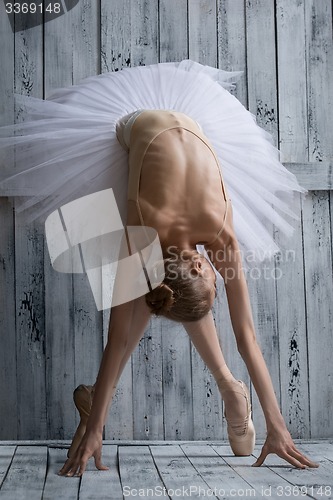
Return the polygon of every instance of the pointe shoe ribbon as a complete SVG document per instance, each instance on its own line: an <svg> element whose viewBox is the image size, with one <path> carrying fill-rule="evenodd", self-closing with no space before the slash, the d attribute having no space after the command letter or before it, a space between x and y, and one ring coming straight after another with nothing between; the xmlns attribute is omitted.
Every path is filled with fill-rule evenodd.
<svg viewBox="0 0 333 500"><path fill-rule="evenodd" d="M229 442L233 452L236 456L247 456L252 454L255 443L255 430L251 416L251 406L249 392L245 384L239 380L241 390L226 389L235 393L243 395L245 397L247 405L247 414L245 418L241 420L235 420L227 419L226 412L223 413L227 421L227 429Z"/></svg>

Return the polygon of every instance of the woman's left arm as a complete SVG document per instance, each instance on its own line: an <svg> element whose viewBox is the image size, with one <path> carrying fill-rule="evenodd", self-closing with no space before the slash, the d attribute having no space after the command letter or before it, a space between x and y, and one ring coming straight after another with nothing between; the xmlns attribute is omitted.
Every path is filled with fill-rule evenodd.
<svg viewBox="0 0 333 500"><path fill-rule="evenodd" d="M227 245L217 242L207 251L214 265L224 279L231 321L237 344L238 350L244 360L264 413L267 429L267 437L261 453L257 460L253 465L258 467L262 464L269 453L275 453L293 465L300 468L318 466L297 450L284 421L278 404L269 372L256 338L255 330L247 285L242 265L241 254L237 240L233 235L233 231L230 231ZM230 229L232 222L228 224Z"/></svg>

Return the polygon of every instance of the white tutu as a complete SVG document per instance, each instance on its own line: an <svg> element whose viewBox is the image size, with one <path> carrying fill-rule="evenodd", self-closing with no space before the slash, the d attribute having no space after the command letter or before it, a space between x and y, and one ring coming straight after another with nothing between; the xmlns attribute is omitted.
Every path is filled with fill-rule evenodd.
<svg viewBox="0 0 333 500"><path fill-rule="evenodd" d="M258 261L275 254L279 249L272 237L271 224L289 237L293 231L287 217L299 218L293 209L294 193L307 193L298 183L295 176L279 162L278 151L272 146L269 134L256 125L254 116L227 90L241 74L222 71L187 60L179 63L162 63L149 66L129 68L88 78L76 86L55 91L47 100L18 96L19 101L28 114L25 123L0 128L0 144L2 164L0 171L0 187L2 192L17 197L17 211L26 211L30 219L45 216L66 202L97 191L113 188L122 219L125 224L128 172L127 155L116 139L115 126L120 118L138 109L167 109L183 112L198 122L215 150L220 163L222 173L233 208L235 230L242 252ZM28 192L30 197L19 198ZM198 251L203 252L203 247L198 246Z"/></svg>

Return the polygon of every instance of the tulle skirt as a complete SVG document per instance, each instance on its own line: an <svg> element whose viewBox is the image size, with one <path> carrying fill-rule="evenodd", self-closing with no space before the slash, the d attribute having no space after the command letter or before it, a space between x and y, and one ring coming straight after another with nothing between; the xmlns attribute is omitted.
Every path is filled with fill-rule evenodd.
<svg viewBox="0 0 333 500"><path fill-rule="evenodd" d="M241 76L242 72L227 72L186 60L179 63L163 63L142 67L135 67L91 77L74 86L57 90L46 100L20 96L16 97L26 116L23 123L0 128L0 188L2 193L16 197L16 210L25 212L29 219L44 217L64 203L97 191L112 187L122 219L125 224L128 174L128 156L116 139L116 123L121 117L139 109L165 109L183 112L198 122L216 152L229 196L232 202L234 227L245 261L258 262L271 257L280 250L273 238L273 226L288 237L293 233L291 220L300 218L293 201L299 194L308 192L298 184L296 177L279 162L279 154L272 144L269 134L257 125L254 117L229 91L235 81ZM198 251L204 252L204 247L197 246Z"/></svg>

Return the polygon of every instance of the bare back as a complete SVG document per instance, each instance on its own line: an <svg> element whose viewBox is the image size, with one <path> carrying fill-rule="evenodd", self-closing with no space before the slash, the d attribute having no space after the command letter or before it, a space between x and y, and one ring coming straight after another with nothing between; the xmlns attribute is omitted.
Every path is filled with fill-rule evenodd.
<svg viewBox="0 0 333 500"><path fill-rule="evenodd" d="M196 122L185 115L177 112L156 110L142 112L135 121L131 131L129 154L129 179L128 198L129 202L128 225L141 224L155 228L158 232L162 244L172 244L179 234L189 234L191 244L209 244L216 239L224 225L228 200L216 156L206 138L201 132Z"/></svg>

